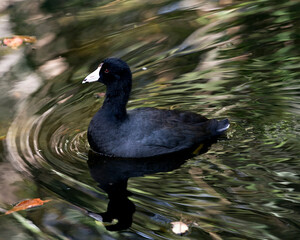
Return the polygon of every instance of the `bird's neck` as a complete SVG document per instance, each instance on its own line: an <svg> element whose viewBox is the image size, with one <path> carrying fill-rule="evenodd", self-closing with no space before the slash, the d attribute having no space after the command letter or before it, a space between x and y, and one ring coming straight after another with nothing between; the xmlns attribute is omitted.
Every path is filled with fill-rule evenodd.
<svg viewBox="0 0 300 240"><path fill-rule="evenodd" d="M130 89L114 89L114 90L107 88L105 99L103 105L101 109L101 113L103 114L111 120L121 121L126 119L127 117L126 105L128 101L130 92Z"/></svg>

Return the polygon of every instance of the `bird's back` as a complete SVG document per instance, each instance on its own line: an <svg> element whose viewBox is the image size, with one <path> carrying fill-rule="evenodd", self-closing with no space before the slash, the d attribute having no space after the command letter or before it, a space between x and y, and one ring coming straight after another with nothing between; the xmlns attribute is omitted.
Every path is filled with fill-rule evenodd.
<svg viewBox="0 0 300 240"><path fill-rule="evenodd" d="M111 155L126 157L146 157L160 155L179 151L196 146L200 143L221 134L229 127L229 120L216 121L215 119L209 120L205 117L195 113L172 110L164 110L152 108L139 108L127 112L128 116L124 122L115 124L112 122L108 123L104 120L101 124L101 118L96 119L97 126L93 126L93 120L90 126L93 130L93 133L89 133L89 141L92 147L95 151L107 153Z"/></svg>

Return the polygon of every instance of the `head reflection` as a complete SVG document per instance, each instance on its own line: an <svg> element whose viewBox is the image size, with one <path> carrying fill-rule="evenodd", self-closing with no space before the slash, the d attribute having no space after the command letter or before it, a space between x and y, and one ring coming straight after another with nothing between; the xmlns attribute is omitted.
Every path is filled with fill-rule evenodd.
<svg viewBox="0 0 300 240"><path fill-rule="evenodd" d="M127 190L128 178L135 177L162 172L168 172L178 168L188 159L198 154L205 153L215 140L203 143L195 148L186 150L180 152L158 156L154 158L121 158L105 156L94 152L90 149L88 157L89 157L88 164L91 175L95 181L97 181L100 188L108 194L109 201L106 212L102 213L97 213L89 212L90 216L98 220L102 220L104 222L113 222L113 220L117 220L116 224L106 226L106 230L113 231L123 230L129 228L132 224L135 207L134 203L127 198L133 194Z"/></svg>

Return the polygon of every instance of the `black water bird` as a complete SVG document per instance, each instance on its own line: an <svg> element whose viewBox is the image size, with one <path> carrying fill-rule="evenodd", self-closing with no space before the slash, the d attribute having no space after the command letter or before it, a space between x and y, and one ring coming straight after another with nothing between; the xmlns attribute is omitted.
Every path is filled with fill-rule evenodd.
<svg viewBox="0 0 300 240"><path fill-rule="evenodd" d="M130 95L132 84L132 76L130 68L125 62L120 59L114 58L108 58L103 61L96 70L87 76L83 81L83 83L98 81L106 85L106 93L103 105L90 122L87 135L90 146L96 152L111 156L137 158L149 157L183 151L186 149L193 149L198 150L202 143L220 135L229 128L229 121L226 119L222 120L210 119L195 113L175 110L167 110L145 107L126 111L126 105Z"/></svg>

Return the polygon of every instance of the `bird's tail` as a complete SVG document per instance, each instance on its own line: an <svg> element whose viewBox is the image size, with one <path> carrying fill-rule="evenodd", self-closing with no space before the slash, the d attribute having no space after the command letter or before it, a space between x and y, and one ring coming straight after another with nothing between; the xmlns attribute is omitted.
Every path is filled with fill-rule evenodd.
<svg viewBox="0 0 300 240"><path fill-rule="evenodd" d="M212 136L216 136L221 135L229 128L230 124L228 119L219 120L213 119L211 120L210 121L210 129Z"/></svg>
<svg viewBox="0 0 300 240"><path fill-rule="evenodd" d="M217 134L221 134L225 131L230 127L230 123L228 119L225 119L217 121L217 123L216 130L215 130Z"/></svg>

